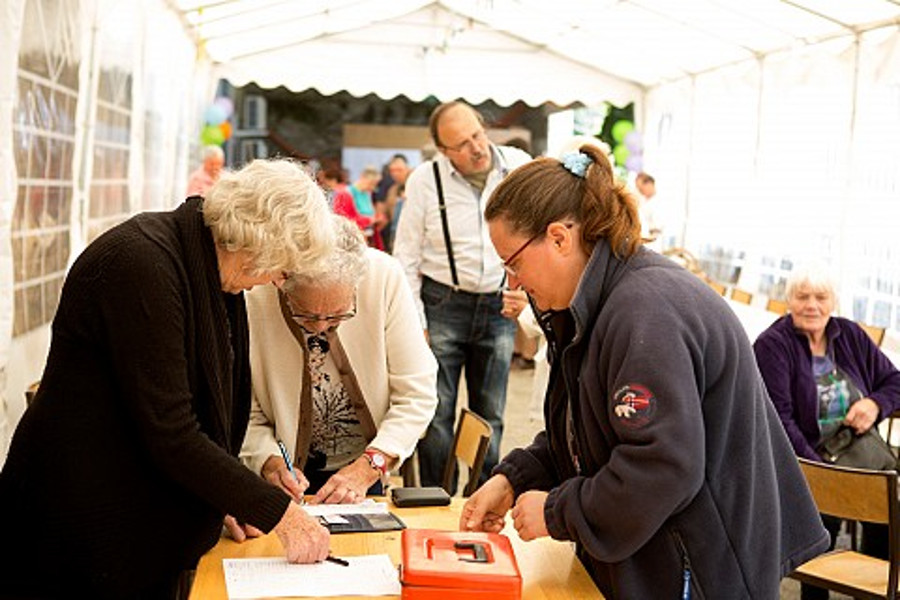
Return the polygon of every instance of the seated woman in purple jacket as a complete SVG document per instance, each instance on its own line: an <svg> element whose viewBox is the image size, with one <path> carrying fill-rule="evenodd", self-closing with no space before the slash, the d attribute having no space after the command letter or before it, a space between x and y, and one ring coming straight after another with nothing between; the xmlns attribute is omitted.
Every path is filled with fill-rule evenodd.
<svg viewBox="0 0 900 600"><path fill-rule="evenodd" d="M900 373L860 327L850 320L832 315L836 304L835 284L826 270L818 265L793 271L785 287L790 313L778 319L753 343L758 365L771 398L797 455L816 461L823 460L816 448L843 424L852 427L858 435L864 433L900 406ZM882 526L864 525L862 551L873 556L887 557L887 528ZM801 598L828 598L827 591L804 585ZM833 544L841 521L822 516L831 534Z"/></svg>

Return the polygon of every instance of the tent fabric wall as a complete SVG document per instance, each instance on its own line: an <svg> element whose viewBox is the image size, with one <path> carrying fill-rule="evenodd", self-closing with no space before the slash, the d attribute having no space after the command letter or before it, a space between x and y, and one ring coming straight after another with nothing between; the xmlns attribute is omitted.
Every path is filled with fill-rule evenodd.
<svg viewBox="0 0 900 600"><path fill-rule="evenodd" d="M11 434L24 410L24 389L41 376L49 345L49 322L45 321L13 335L13 325L28 288L43 289L42 304L55 311L55 273L32 275L34 264L26 268L10 249L10 239L66 241L70 263L91 239L111 225L140 210L168 209L182 200L188 169L200 161L187 156L197 145L202 107L212 101L215 83L209 74L209 61L198 55L197 47L167 3L154 0L88 0L60 3L49 0L8 0L0 5L0 200L0 456L5 456ZM16 139L27 152L49 152L53 139L73 140L74 151L64 154L72 207L55 222L47 219L46 211L36 216L21 206L45 206L49 199L42 186L57 186L58 154L46 154L47 176L30 172L27 186L16 162ZM70 63L79 65L72 97L77 106L69 112L58 110L53 103L69 98L68 88L52 80L64 55ZM21 55L48 57L46 73L32 74L19 64ZM22 238L21 225L13 226L11 218L20 219L24 211L27 220L38 217L37 229L26 232L30 237ZM34 86L35 107L20 107L22 100L32 98L32 88L22 91L20 81L42 82L40 90ZM59 118L72 119L64 127Z"/></svg>
<svg viewBox="0 0 900 600"><path fill-rule="evenodd" d="M900 250L896 240L900 193L900 35L895 27L874 30L850 39L840 39L764 56L757 63L732 66L652 89L646 100L646 164L668 197L682 198L688 222L679 243L697 254L741 268L740 286L775 295L782 292L778 285L792 265L819 259L832 265L842 283L841 314L897 329L900 324L900 269L895 267Z"/></svg>
<svg viewBox="0 0 900 600"><path fill-rule="evenodd" d="M16 196L15 173L15 162L13 154L13 138L11 129L13 118L18 50L25 0L8 0L0 5L0 454L5 457L11 432L17 420L12 420L9 415L8 380L12 338L14 309L13 302L13 279L11 233L11 215Z"/></svg>

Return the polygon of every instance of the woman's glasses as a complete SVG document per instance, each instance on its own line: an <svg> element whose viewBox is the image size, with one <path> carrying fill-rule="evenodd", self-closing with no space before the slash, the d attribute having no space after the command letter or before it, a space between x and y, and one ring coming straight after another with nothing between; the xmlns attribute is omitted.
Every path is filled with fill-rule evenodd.
<svg viewBox="0 0 900 600"><path fill-rule="evenodd" d="M323 315L303 312L297 309L291 300L289 295L285 294L285 298L291 317L300 324L315 324L324 322L332 326L351 319L357 315L357 306L356 297L354 296L353 307L349 311L342 313Z"/></svg>
<svg viewBox="0 0 900 600"><path fill-rule="evenodd" d="M513 262L527 247L544 234L544 231L541 231L530 238L502 263L502 265L507 274L514 277L517 277L517 268L511 265Z"/></svg>
<svg viewBox="0 0 900 600"><path fill-rule="evenodd" d="M512 265L516 258L531 244L546 233L546 227L530 238L502 263L503 268L509 276L518 277L518 268ZM564 225L567 229L571 229L575 223L564 223Z"/></svg>

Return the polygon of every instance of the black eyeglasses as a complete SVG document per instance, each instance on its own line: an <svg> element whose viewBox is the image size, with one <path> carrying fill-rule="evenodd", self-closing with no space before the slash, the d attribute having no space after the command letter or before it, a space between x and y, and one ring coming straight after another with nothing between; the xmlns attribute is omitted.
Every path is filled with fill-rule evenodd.
<svg viewBox="0 0 900 600"><path fill-rule="evenodd" d="M530 238L502 263L503 268L509 276L517 277L517 269L512 266L512 262L531 244L546 232L541 231Z"/></svg>
<svg viewBox="0 0 900 600"><path fill-rule="evenodd" d="M512 266L513 261L531 244L546 233L546 232L548 226L530 238L502 263L503 268L509 276L518 277L517 268ZM575 223L564 223L564 225L567 229L571 229Z"/></svg>

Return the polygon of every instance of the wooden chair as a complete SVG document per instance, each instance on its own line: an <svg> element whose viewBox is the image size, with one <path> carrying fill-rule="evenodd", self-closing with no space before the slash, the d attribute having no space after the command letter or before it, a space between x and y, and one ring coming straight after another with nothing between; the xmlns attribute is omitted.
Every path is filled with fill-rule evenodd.
<svg viewBox="0 0 900 600"><path fill-rule="evenodd" d="M858 598L896 599L898 595L898 572L900 565L900 504L897 493L898 474L894 471L874 471L842 467L800 458L800 465L818 509L821 513L852 521L863 521L888 525L890 544L888 561L861 554L853 550L837 549L812 559L796 569L788 576L803 582Z"/></svg>
<svg viewBox="0 0 900 600"><path fill-rule="evenodd" d="M442 486L449 494L453 488L454 480L458 477L457 472L458 460L462 461L468 468L468 479L463 491L463 497L468 497L477 489L486 454L491 440L492 432L492 427L485 419L464 407L460 414L453 446L445 467Z"/></svg>
<svg viewBox="0 0 900 600"><path fill-rule="evenodd" d="M880 347L885 337L885 328L866 324L861 322L856 322L870 337L876 345Z"/></svg>
<svg viewBox="0 0 900 600"><path fill-rule="evenodd" d="M714 281L708 280L707 283L710 287L720 295L725 297L726 291L726 286L718 283Z"/></svg>
<svg viewBox="0 0 900 600"><path fill-rule="evenodd" d="M737 302L749 305L752 302L753 294L744 290L737 288L733 288L730 295L731 299Z"/></svg>
<svg viewBox="0 0 900 600"><path fill-rule="evenodd" d="M31 405L39 387L41 381L35 381L27 387L24 393L26 402L26 407Z"/></svg>
<svg viewBox="0 0 900 600"><path fill-rule="evenodd" d="M773 298L769 298L766 305L766 310L780 315L785 315L788 311L788 306L787 302Z"/></svg>

